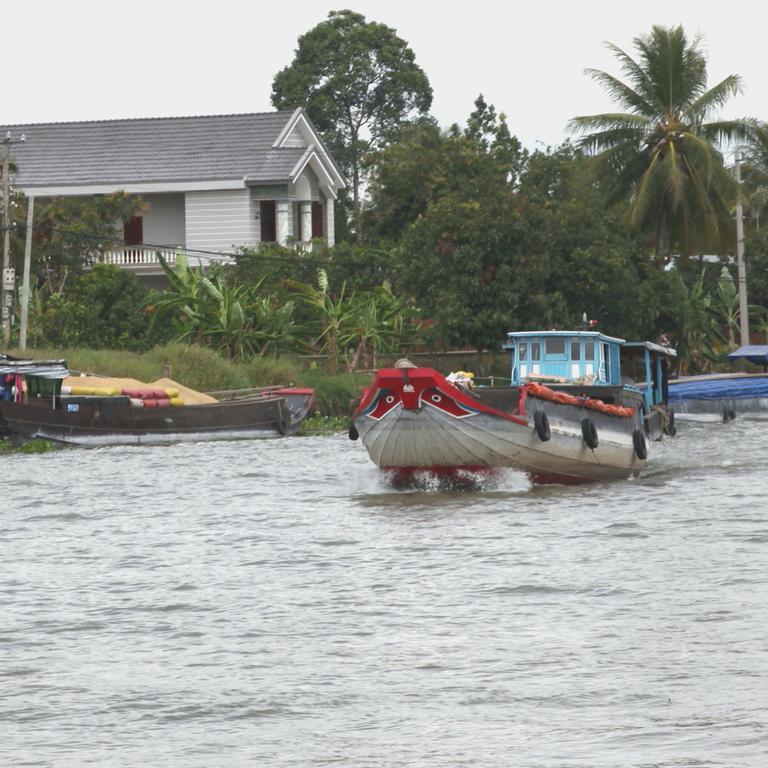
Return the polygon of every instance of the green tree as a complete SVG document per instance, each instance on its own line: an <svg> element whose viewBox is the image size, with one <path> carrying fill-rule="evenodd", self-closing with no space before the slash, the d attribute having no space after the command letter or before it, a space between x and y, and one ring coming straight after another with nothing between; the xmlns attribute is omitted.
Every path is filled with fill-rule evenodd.
<svg viewBox="0 0 768 768"><path fill-rule="evenodd" d="M576 117L570 123L571 130L585 134L579 145L589 152L598 154L611 180L613 200L630 199L629 220L635 228L652 231L657 265L662 269L675 249L685 256L705 247L725 251L732 240L731 207L736 195L735 184L724 167L717 145L722 140L739 140L751 135L757 123L753 120L711 121L711 116L742 88L739 76L730 75L708 90L706 58L699 35L690 42L681 27L653 26L651 33L634 39L639 58L634 59L612 43L606 46L616 56L627 82L601 70L587 69L587 73L606 90L613 101L626 111Z"/></svg>
<svg viewBox="0 0 768 768"><path fill-rule="evenodd" d="M475 110L469 118L465 132L455 125L447 132L440 131L434 121L426 119L403 128L397 141L387 146L375 156L370 188L371 206L366 215L367 226L378 238L391 243L397 242L405 228L425 213L429 206L452 193L462 199L478 199L508 192L516 186L527 156L517 139L510 134L504 115L497 115L492 105L487 105L481 94L475 102Z"/></svg>
<svg viewBox="0 0 768 768"><path fill-rule="evenodd" d="M471 346L478 349L497 348L509 329L522 327L531 316L531 306L544 299L539 316L552 318L557 312L559 296L541 296L536 286L548 268L544 259L524 249L520 216L513 195L505 194L479 200L468 200L449 195L432 204L424 214L409 227L396 251L399 267L398 284L409 286L424 317L431 319L435 343L441 346Z"/></svg>
<svg viewBox="0 0 768 768"><path fill-rule="evenodd" d="M272 90L272 103L278 110L304 107L342 166L352 177L353 212L357 240L361 241L361 186L365 173L365 158L367 153L384 145L404 122L414 116L426 114L431 106L432 92L426 75L416 63L413 51L389 26L374 22L367 22L364 16L348 10L330 13L328 18L300 37L293 62L275 75Z"/></svg>
<svg viewBox="0 0 768 768"><path fill-rule="evenodd" d="M99 349L120 349L139 350L168 339L160 335L151 336L149 316L142 311L147 294L135 276L115 266L98 264L87 272L72 278L66 294L51 294L39 311L39 318L33 310L33 328L40 326L41 336L36 342L56 346L78 346ZM36 290L34 308L41 301Z"/></svg>
<svg viewBox="0 0 768 768"><path fill-rule="evenodd" d="M43 285L49 295L63 294L69 277L80 275L96 263L103 252L123 244L123 233L116 228L116 222L124 221L142 212L146 207L141 198L128 196L121 191L113 194L86 198L62 197L52 198L36 206L32 252L33 256L32 270L38 282Z"/></svg>

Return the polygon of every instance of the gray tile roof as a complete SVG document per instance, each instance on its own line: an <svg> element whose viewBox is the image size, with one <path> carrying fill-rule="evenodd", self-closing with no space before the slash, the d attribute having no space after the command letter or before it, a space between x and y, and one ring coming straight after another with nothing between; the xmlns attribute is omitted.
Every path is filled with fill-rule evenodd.
<svg viewBox="0 0 768 768"><path fill-rule="evenodd" d="M26 142L11 146L11 155L18 169L14 179L15 186L24 188L39 187L158 182L179 182L224 179L246 179L252 183L284 181L306 150L301 148L273 148L273 144L292 116L292 112L262 113L187 117L153 118L0 126L0 138L10 131L14 140L25 134Z"/></svg>

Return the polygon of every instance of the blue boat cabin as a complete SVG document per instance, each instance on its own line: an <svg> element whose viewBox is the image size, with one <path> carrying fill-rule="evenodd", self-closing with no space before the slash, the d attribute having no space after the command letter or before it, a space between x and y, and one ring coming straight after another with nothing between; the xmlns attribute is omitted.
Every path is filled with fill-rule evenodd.
<svg viewBox="0 0 768 768"><path fill-rule="evenodd" d="M595 331L548 331L544 332L513 332L507 334L509 341L502 347L511 353L511 385L520 385L527 380L535 380L544 383L574 383L617 386L621 383L620 360L620 349L624 341Z"/></svg>
<svg viewBox="0 0 768 768"><path fill-rule="evenodd" d="M642 393L647 408L667 401L668 360L676 356L675 349L650 342L629 342L594 331L553 331L540 332L510 332L503 348L511 354L511 384L516 387L527 381L536 381L546 384L574 384L586 386L625 386Z"/></svg>

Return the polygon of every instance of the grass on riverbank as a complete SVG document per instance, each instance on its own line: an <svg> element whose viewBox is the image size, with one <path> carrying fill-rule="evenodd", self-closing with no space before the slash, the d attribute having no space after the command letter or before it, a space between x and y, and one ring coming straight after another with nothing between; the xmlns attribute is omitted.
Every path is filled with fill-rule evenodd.
<svg viewBox="0 0 768 768"><path fill-rule="evenodd" d="M83 373L107 376L136 378L142 381L151 382L165 375L166 368L170 367L170 377L184 385L203 392L210 392L280 385L305 386L315 388L318 412L323 416L348 417L361 396L362 388L370 383L370 377L358 374L328 374L318 368L304 368L295 357L285 356L279 359L257 358L241 363L231 362L209 348L173 343L143 353L76 348L38 349L24 354L34 359L65 359L73 374Z"/></svg>

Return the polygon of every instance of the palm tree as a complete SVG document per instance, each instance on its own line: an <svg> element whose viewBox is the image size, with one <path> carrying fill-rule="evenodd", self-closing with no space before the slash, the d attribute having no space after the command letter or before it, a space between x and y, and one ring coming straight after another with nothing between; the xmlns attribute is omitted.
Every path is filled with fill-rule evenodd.
<svg viewBox="0 0 768 768"><path fill-rule="evenodd" d="M718 147L720 142L747 139L758 124L752 119L709 121L713 113L741 90L741 78L732 74L707 90L706 56L701 47L701 35L689 41L681 26L669 28L654 26L651 32L632 41L639 54L637 61L612 43L607 45L619 62L627 83L601 70L589 69L585 72L604 87L614 103L626 111L576 117L569 122L571 131L585 133L578 146L602 159L612 174L614 200L630 199L629 220L634 228L653 231L657 266L664 267L675 248L685 257L699 248L715 248L722 253L732 239L731 206L736 194L736 185L725 168Z"/></svg>

